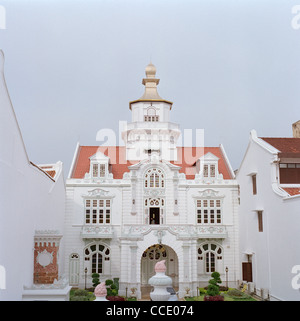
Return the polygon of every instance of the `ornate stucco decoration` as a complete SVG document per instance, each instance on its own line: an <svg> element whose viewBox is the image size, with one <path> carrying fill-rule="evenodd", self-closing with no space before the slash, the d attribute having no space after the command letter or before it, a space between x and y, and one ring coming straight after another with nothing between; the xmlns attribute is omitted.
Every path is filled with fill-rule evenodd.
<svg viewBox="0 0 300 321"><path fill-rule="evenodd" d="M110 192L103 189L97 188L90 191L88 191L88 193L84 195L81 196L84 198L114 198L115 196L114 194L110 194Z"/></svg>
<svg viewBox="0 0 300 321"><path fill-rule="evenodd" d="M198 191L198 194L193 195L194 198L201 198L205 199L216 198L224 198L225 196L226 195L221 195L220 196L219 191L211 189L207 189L203 191Z"/></svg>

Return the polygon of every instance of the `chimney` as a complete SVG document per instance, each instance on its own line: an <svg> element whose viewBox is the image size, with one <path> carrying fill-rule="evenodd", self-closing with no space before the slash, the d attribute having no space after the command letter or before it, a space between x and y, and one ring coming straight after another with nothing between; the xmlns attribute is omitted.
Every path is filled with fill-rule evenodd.
<svg viewBox="0 0 300 321"><path fill-rule="evenodd" d="M292 125L293 131L293 137L296 138L300 138L300 120L296 122Z"/></svg>

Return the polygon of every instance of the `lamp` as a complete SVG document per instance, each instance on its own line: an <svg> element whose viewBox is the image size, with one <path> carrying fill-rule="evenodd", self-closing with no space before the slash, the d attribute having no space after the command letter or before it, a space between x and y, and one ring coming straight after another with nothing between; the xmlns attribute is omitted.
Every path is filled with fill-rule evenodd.
<svg viewBox="0 0 300 321"><path fill-rule="evenodd" d="M229 270L227 266L226 266L225 270L226 274L226 286L228 289L228 270Z"/></svg>
<svg viewBox="0 0 300 321"><path fill-rule="evenodd" d="M88 271L87 266L84 271L85 275L85 290L86 288L87 273Z"/></svg>

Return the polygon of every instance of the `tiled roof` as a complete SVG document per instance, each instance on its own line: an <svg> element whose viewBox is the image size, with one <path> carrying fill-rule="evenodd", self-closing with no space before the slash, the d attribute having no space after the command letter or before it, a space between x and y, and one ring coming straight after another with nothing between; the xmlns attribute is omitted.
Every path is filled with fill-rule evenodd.
<svg viewBox="0 0 300 321"><path fill-rule="evenodd" d="M79 146L78 152L75 161L73 170L70 178L84 178L85 173L88 173L90 168L90 162L89 157L95 154L99 151L101 152L110 158L110 171L113 175L114 179L122 179L125 172L129 172L128 166L138 163L140 161L126 161L126 150L124 146ZM219 158L219 172L223 174L223 179L232 179L232 176L220 147L207 147L203 148L193 147L177 147L178 155L178 161L171 161L171 163L181 167L180 173L185 173L187 179L194 179L196 171L195 164L198 158L210 152Z"/></svg>
<svg viewBox="0 0 300 321"><path fill-rule="evenodd" d="M282 187L288 194L292 196L299 195L300 195L300 190L299 186L298 188L290 188Z"/></svg>
<svg viewBox="0 0 300 321"><path fill-rule="evenodd" d="M279 138L263 137L259 137L280 151L281 157L291 158L300 157L300 138Z"/></svg>
<svg viewBox="0 0 300 321"><path fill-rule="evenodd" d="M233 178L230 173L229 169L223 154L220 147L206 147L202 148L196 147L177 147L178 157L178 161L171 161L172 164L177 165L181 167L180 173L185 173L187 179L195 179L196 169L195 162L202 156L210 152L219 158L218 165L219 171L223 176L224 179L231 179Z"/></svg>

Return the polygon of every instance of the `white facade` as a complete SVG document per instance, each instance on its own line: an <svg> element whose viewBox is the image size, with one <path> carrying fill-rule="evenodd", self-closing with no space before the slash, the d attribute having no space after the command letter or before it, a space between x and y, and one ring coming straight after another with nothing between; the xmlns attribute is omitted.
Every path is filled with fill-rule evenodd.
<svg viewBox="0 0 300 321"><path fill-rule="evenodd" d="M300 164L299 149L299 138L289 138L289 144L282 139L259 139L254 129L251 133L248 147L237 175L237 179L240 186L240 232L241 262L252 264L252 281L259 295L263 289L265 296L269 296L271 300L300 300L299 286L297 281L300 270L299 232L300 220L300 184L282 184L280 172L281 164L289 163ZM283 154L285 148L292 144L294 153ZM281 142L282 151L274 147L273 142ZM299 154L295 153L297 144Z"/></svg>
<svg viewBox="0 0 300 321"><path fill-rule="evenodd" d="M240 277L238 227L238 186L222 146L211 148L207 147L190 150L176 147L176 141L180 133L178 124L171 124L169 115L172 103L161 98L157 93L156 86L160 80L155 78L155 67L151 64L146 67L146 77L143 81L145 93L140 99L129 103L132 114L132 121L123 133L125 147L118 147L77 146L69 176L66 183L65 248L65 274L69 276L70 286L91 287L91 274L95 272L100 273L101 280L118 278L120 287L119 294L124 295L133 287L137 288L137 294L140 298L143 293L149 291L148 280L154 273L154 263L165 258L167 267L166 274L172 277L174 287L179 289L179 297L184 296L186 287L190 288L193 295L197 294L197 286L206 286L212 271L220 271L224 286L226 281L225 267L228 267L228 284L235 287Z"/></svg>
<svg viewBox="0 0 300 321"><path fill-rule="evenodd" d="M37 232L47 234L56 232L58 237L63 234L64 204L65 188L61 162L45 166L52 169L53 177L39 166L35 165L29 161L27 153L6 86L4 76L4 55L0 50L0 168L0 223L0 301L7 300L21 300L24 293L24 287L33 288L34 258L34 242ZM59 275L63 270L63 258L62 245L58 259Z"/></svg>

